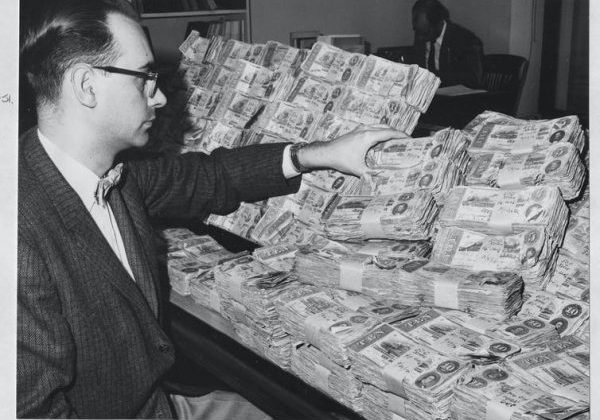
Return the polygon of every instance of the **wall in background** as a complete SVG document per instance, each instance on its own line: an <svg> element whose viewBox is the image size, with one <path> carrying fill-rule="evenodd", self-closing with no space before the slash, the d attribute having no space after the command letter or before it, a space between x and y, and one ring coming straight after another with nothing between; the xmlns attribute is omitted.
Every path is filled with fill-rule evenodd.
<svg viewBox="0 0 600 420"><path fill-rule="evenodd" d="M253 42L264 42L268 40L275 40L288 43L290 31L316 30L326 33L360 33L372 44L372 50L384 46L412 45L413 35L411 20L411 11L414 0L266 0L250 0ZM506 53L509 47L510 37L511 0L442 0L450 12L452 20L472 30L482 39L486 53Z"/></svg>
<svg viewBox="0 0 600 420"><path fill-rule="evenodd" d="M248 0L251 23L251 38L253 42L264 42L271 39L288 44L291 31L319 31L323 33L360 33L371 45L371 52L379 47L411 45L413 41L411 9L415 0ZM506 53L524 56L531 61L518 115L531 116L537 114L542 38L544 0L441 0L448 8L453 21L470 29L482 39L485 53ZM148 19L144 22L149 28L156 53L161 61L177 61L179 57L177 47L182 42L188 21L198 19L190 18L170 18L166 19Z"/></svg>

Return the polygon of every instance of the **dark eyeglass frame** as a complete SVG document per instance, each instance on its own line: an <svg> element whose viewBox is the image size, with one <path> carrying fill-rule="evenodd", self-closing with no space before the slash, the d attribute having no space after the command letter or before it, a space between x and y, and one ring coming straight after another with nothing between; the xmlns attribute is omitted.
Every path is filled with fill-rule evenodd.
<svg viewBox="0 0 600 420"><path fill-rule="evenodd" d="M145 83L145 91L149 98L153 98L158 90L157 78L158 80L159 73L155 72L143 72L111 66L92 66L93 68L103 70L107 72L112 73L127 75L138 77L143 79Z"/></svg>

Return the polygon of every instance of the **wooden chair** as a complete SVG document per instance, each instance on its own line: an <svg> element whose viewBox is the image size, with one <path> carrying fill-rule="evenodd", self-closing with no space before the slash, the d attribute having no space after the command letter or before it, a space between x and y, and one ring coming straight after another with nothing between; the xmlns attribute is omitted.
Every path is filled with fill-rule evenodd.
<svg viewBox="0 0 600 420"><path fill-rule="evenodd" d="M528 62L524 57L506 54L490 54L483 57L483 88L493 94L494 98L488 109L492 109L501 112L512 115L516 114L527 72Z"/></svg>

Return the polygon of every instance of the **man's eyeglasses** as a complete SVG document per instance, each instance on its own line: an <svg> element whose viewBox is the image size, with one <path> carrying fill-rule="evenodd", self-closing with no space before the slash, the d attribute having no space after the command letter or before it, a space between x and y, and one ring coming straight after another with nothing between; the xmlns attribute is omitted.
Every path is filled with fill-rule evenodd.
<svg viewBox="0 0 600 420"><path fill-rule="evenodd" d="M106 71L110 73L114 73L128 75L141 78L144 80L145 84L144 86L145 92L149 98L153 98L158 90L157 80L159 74L156 72L142 72L126 69L110 66L92 66L94 68Z"/></svg>

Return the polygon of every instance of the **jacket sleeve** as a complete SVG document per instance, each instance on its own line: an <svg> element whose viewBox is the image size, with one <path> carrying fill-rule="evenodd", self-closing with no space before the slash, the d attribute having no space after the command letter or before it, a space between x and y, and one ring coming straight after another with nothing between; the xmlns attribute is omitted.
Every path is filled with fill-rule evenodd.
<svg viewBox="0 0 600 420"><path fill-rule="evenodd" d="M35 248L19 235L17 268L18 272L17 336L17 414L19 418L41 417L46 418L77 418L77 414L66 397L64 391L73 380L76 354L73 340L67 323L61 312L61 306L45 265Z"/></svg>
<svg viewBox="0 0 600 420"><path fill-rule="evenodd" d="M445 76L444 85L451 86L451 85L462 84L471 88L479 88L482 86L483 74L483 44L475 35L465 35L456 38L459 39L454 42L454 47L451 51L452 56L448 71Z"/></svg>
<svg viewBox="0 0 600 420"><path fill-rule="evenodd" d="M200 153L188 153L177 156L165 156L150 160L142 160L131 163L127 176L133 178L139 189L150 217L203 218L209 214L227 214L238 208L240 202L254 202L273 196L289 194L298 190L301 178L300 176L288 180L283 176L282 167L283 151L286 143L275 144L255 145L230 150L222 148L213 151L211 155Z"/></svg>

